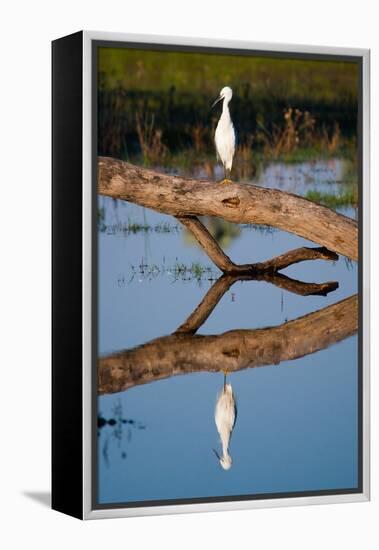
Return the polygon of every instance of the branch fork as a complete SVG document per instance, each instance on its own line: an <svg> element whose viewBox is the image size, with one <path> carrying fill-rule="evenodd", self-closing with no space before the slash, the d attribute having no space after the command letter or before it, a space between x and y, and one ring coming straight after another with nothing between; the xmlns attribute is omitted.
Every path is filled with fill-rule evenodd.
<svg viewBox="0 0 379 550"><path fill-rule="evenodd" d="M212 261L224 274L233 275L257 275L267 273L276 273L289 266L302 261L319 259L333 261L338 261L338 255L324 247L313 248L303 247L293 250L271 259L264 262L247 264L236 264L227 256L201 221L195 216L182 216L177 218L192 234L201 247Z"/></svg>

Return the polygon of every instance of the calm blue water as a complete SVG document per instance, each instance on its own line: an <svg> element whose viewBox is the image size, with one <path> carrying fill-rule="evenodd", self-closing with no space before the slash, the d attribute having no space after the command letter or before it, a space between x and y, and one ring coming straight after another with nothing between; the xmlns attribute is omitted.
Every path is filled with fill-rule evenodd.
<svg viewBox="0 0 379 550"><path fill-rule="evenodd" d="M134 387L124 392L99 397L99 414L106 419L115 419L116 423L99 429L99 502L103 503L313 490L357 487L357 337L353 336L329 348L300 359L262 368L241 371L228 376L237 400L238 414L229 449L234 464L227 472L221 468L212 449L221 450L214 418L216 398L223 385L223 373L199 373L174 377ZM196 307L219 273L197 246L172 218L130 204L99 197L99 207L103 213L103 231L99 231L99 354L104 355L136 346L174 331ZM357 292L357 266L341 257L338 262L305 262L286 269L283 273L292 278L308 282L338 281L340 287L326 297L315 296L303 297L290 293L265 282L237 282L224 296L210 317L199 330L199 334L218 334L235 328L258 328L277 325L337 302ZM280 231L259 231L246 227L238 228L225 225L220 238L227 253L236 262L260 261L299 246L314 244ZM197 277L178 273L178 264L189 266L194 262L212 270ZM120 229L132 223L150 227L134 233ZM289 177L285 171L286 189L292 190ZM273 180L274 167L269 167L269 180ZM344 209L345 214L354 216L353 209ZM330 190L334 192L337 176ZM299 186L295 191L303 195Z"/></svg>

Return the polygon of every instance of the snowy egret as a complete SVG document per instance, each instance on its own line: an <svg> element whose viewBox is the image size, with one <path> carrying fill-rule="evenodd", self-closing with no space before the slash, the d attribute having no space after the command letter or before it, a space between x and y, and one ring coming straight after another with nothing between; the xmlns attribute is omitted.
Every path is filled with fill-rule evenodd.
<svg viewBox="0 0 379 550"><path fill-rule="evenodd" d="M216 128L215 135L215 142L217 154L217 158L220 158L224 168L224 183L231 183L230 177L235 149L235 132L229 109L229 103L232 98L232 89L227 86L221 90L218 98L214 102L212 106L213 108L218 102L223 100L223 104L222 113Z"/></svg>
<svg viewBox="0 0 379 550"><path fill-rule="evenodd" d="M220 436L222 447L222 456L220 456L214 448L213 450L219 460L220 464L224 470L228 470L232 465L232 459L229 453L229 445L231 436L237 417L237 408L231 384L226 384L226 374L224 371L224 384L221 392L218 397L215 410L215 421L218 432Z"/></svg>

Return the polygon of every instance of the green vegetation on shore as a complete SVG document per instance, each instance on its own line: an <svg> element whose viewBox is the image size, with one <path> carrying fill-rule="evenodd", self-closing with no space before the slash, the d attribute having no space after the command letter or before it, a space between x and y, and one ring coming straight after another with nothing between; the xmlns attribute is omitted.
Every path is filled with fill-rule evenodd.
<svg viewBox="0 0 379 550"><path fill-rule="evenodd" d="M309 200L313 202L327 206L333 209L345 206L351 206L356 207L358 204L358 200L357 189L350 189L337 195L328 193L324 193L314 190L308 191L305 196Z"/></svg>
<svg viewBox="0 0 379 550"><path fill-rule="evenodd" d="M101 87L105 89L114 89L119 86L131 91L166 91L173 87L182 94L203 94L208 97L218 93L224 82L232 86L236 94L242 97L247 93L246 86L251 86L254 97L268 96L279 98L285 96L300 101L306 99L316 102L341 102L355 101L357 96L358 64L353 62L322 60L310 60L257 55L233 55L185 52L104 47L99 49L98 66Z"/></svg>
<svg viewBox="0 0 379 550"><path fill-rule="evenodd" d="M356 63L350 62L276 58L272 56L252 56L114 48L100 48L98 62L98 101L99 153L133 161L149 166L176 167L171 163L185 157L192 163L191 152L197 157L214 154L213 135L220 111L211 109L212 101L223 85L231 85L234 93L230 106L237 133L236 165L241 167L242 172L251 171L252 154L257 154L266 159L282 159L289 160L314 154L347 156L356 148L357 100L359 68Z"/></svg>

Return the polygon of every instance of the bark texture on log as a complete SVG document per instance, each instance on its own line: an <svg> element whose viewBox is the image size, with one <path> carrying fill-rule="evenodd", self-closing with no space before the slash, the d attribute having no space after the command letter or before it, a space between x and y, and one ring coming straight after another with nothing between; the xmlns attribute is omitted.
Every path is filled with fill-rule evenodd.
<svg viewBox="0 0 379 550"><path fill-rule="evenodd" d="M195 216L214 216L222 218L230 222L269 225L295 234L323 246L336 253L341 254L353 260L358 260L358 227L356 221L337 213L326 207L314 203L296 195L273 189L267 189L248 184L231 183L227 184L190 179L163 174L108 157L98 157L98 194L129 201L180 218Z"/></svg>
<svg viewBox="0 0 379 550"><path fill-rule="evenodd" d="M338 255L324 247L313 248L303 247L293 250L271 259L263 262L247 264L236 264L227 256L207 229L197 217L188 217L180 218L176 218L191 232L197 241L217 267L225 273L234 275L241 274L275 273L289 266L302 261L321 259L331 261L338 261Z"/></svg>
<svg viewBox="0 0 379 550"><path fill-rule="evenodd" d="M354 295L335 304L295 320L274 327L251 330L233 330L217 336L207 336L187 334L176 334L157 339L134 349L124 351L98 359L98 390L100 394L119 392L140 384L148 383L175 375L204 371L213 372L224 370L232 372L248 368L277 364L281 362L298 358L323 349L356 333L358 324L358 297Z"/></svg>

